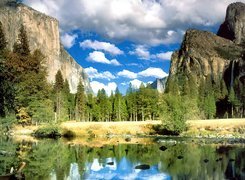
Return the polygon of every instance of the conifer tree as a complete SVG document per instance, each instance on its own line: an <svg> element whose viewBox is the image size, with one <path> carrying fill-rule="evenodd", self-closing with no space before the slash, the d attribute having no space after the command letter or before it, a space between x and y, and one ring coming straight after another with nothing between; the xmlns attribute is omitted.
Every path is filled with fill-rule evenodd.
<svg viewBox="0 0 245 180"><path fill-rule="evenodd" d="M21 25L17 41L14 45L13 50L13 52L18 54L22 56L26 56L30 55L30 52L29 43L26 30L24 26L22 25Z"/></svg>
<svg viewBox="0 0 245 180"><path fill-rule="evenodd" d="M76 116L76 120L82 121L86 121L86 98L84 90L84 87L81 81L80 81L77 88L76 99L76 113L75 111Z"/></svg>
<svg viewBox="0 0 245 180"><path fill-rule="evenodd" d="M5 104L6 88L5 71L5 61L6 59L5 55L5 51L7 44L7 42L5 38L5 35L2 28L2 24L0 21L0 117L4 117L5 115Z"/></svg>

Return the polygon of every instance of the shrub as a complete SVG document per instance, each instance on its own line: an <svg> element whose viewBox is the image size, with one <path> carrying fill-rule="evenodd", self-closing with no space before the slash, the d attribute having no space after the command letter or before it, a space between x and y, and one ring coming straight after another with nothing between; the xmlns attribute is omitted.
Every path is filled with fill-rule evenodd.
<svg viewBox="0 0 245 180"><path fill-rule="evenodd" d="M183 98L180 96L176 96L166 95L164 98L162 113L163 124L160 128L163 134L170 135L178 135L187 129L186 120L186 113L187 115L186 109L186 105Z"/></svg>
<svg viewBox="0 0 245 180"><path fill-rule="evenodd" d="M34 132L34 136L40 138L53 138L55 139L61 137L61 135L59 127L53 125L49 125L47 126L41 127Z"/></svg>
<svg viewBox="0 0 245 180"><path fill-rule="evenodd" d="M68 139L72 139L72 138L76 137L76 136L75 132L74 132L70 130L65 129L62 134L62 136Z"/></svg>

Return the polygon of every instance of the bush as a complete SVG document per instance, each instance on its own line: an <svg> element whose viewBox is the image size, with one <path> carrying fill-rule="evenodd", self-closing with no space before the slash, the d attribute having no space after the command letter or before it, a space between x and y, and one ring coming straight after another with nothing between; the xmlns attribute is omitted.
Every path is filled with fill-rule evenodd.
<svg viewBox="0 0 245 180"><path fill-rule="evenodd" d="M186 120L186 113L187 115L186 108L187 110L185 102L183 98L179 96L166 95L164 98L162 114L163 124L160 128L163 134L168 135L178 135L187 129Z"/></svg>
<svg viewBox="0 0 245 180"><path fill-rule="evenodd" d="M72 139L72 138L76 137L76 136L75 132L74 132L70 130L65 129L63 133L62 132L62 136L68 139Z"/></svg>
<svg viewBox="0 0 245 180"><path fill-rule="evenodd" d="M59 127L52 125L48 125L50 126L45 126L38 129L34 132L34 136L40 138L51 138L55 139L61 137L61 135Z"/></svg>

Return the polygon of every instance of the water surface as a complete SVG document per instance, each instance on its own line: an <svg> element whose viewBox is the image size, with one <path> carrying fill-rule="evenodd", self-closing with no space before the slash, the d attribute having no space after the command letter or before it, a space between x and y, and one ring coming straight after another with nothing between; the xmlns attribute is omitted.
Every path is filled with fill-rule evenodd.
<svg viewBox="0 0 245 180"><path fill-rule="evenodd" d="M193 142L185 143L182 141L165 141L161 143L153 142L149 143L149 139L144 144L142 140L133 143L121 142L110 144L94 146L89 146L90 139L86 140L87 144L75 145L63 140L43 140L36 142L29 142L25 141L19 142L15 142L7 138L0 138L0 151L10 152L4 155L0 153L0 175L8 172L12 166L17 167L21 161L25 161L27 165L24 170L25 177L30 180L37 179L75 179L89 179L93 180L98 179L152 179L221 179L245 179L245 150L243 145L210 145L198 144Z"/></svg>

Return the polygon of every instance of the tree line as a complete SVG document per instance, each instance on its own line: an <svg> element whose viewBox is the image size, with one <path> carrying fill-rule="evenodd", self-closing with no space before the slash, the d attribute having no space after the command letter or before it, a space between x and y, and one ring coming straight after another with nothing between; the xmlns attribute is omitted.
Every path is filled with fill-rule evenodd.
<svg viewBox="0 0 245 180"><path fill-rule="evenodd" d="M228 88L222 77L215 83L210 75L198 82L191 74L174 77L168 79L167 88L163 94L154 89L149 85L142 84L138 90L134 88L130 85L125 95L121 94L118 89L108 96L104 89L99 90L96 96L91 93L85 93L83 82L80 81L75 94L70 93L69 84L67 80L63 78L60 69L55 76L55 82L51 84L47 82L47 70L45 66L45 57L38 48L31 53L26 31L23 25L21 26L17 40L11 51L7 48L7 42L0 21L0 116L1 124L9 124L12 122L17 122L24 125L34 123L58 123L69 120L106 122L113 121L135 121L154 120L158 119L162 120L164 125L161 130L165 130L170 132L179 133L186 129L186 125L185 121L188 119L208 119L215 118L220 111L217 104L221 103L225 104L225 110L221 117L234 117L237 113L239 108L244 107L244 103L239 96L244 97L244 90L235 78L233 87ZM234 89L240 88L240 94L235 93Z"/></svg>
<svg viewBox="0 0 245 180"><path fill-rule="evenodd" d="M31 52L26 31L23 25L20 27L18 38L11 52L7 47L7 42L0 22L0 84L0 117L15 117L20 124L30 124L34 122L41 123L45 122L50 123L52 122L57 123L68 120L89 121L99 121L103 122L112 121L139 121L149 119L153 120L159 117L159 113L157 105L159 95L157 91L151 88L150 85L145 86L143 85L137 90L130 86L125 96L120 93L118 89L108 97L104 89L99 90L96 97L94 94L85 93L83 83L79 82L77 89L77 93L73 94L70 93L69 84L67 80L63 78L60 69L55 76L55 80L54 84L49 84L46 79L47 75L47 70L45 66L45 56L38 49Z"/></svg>

